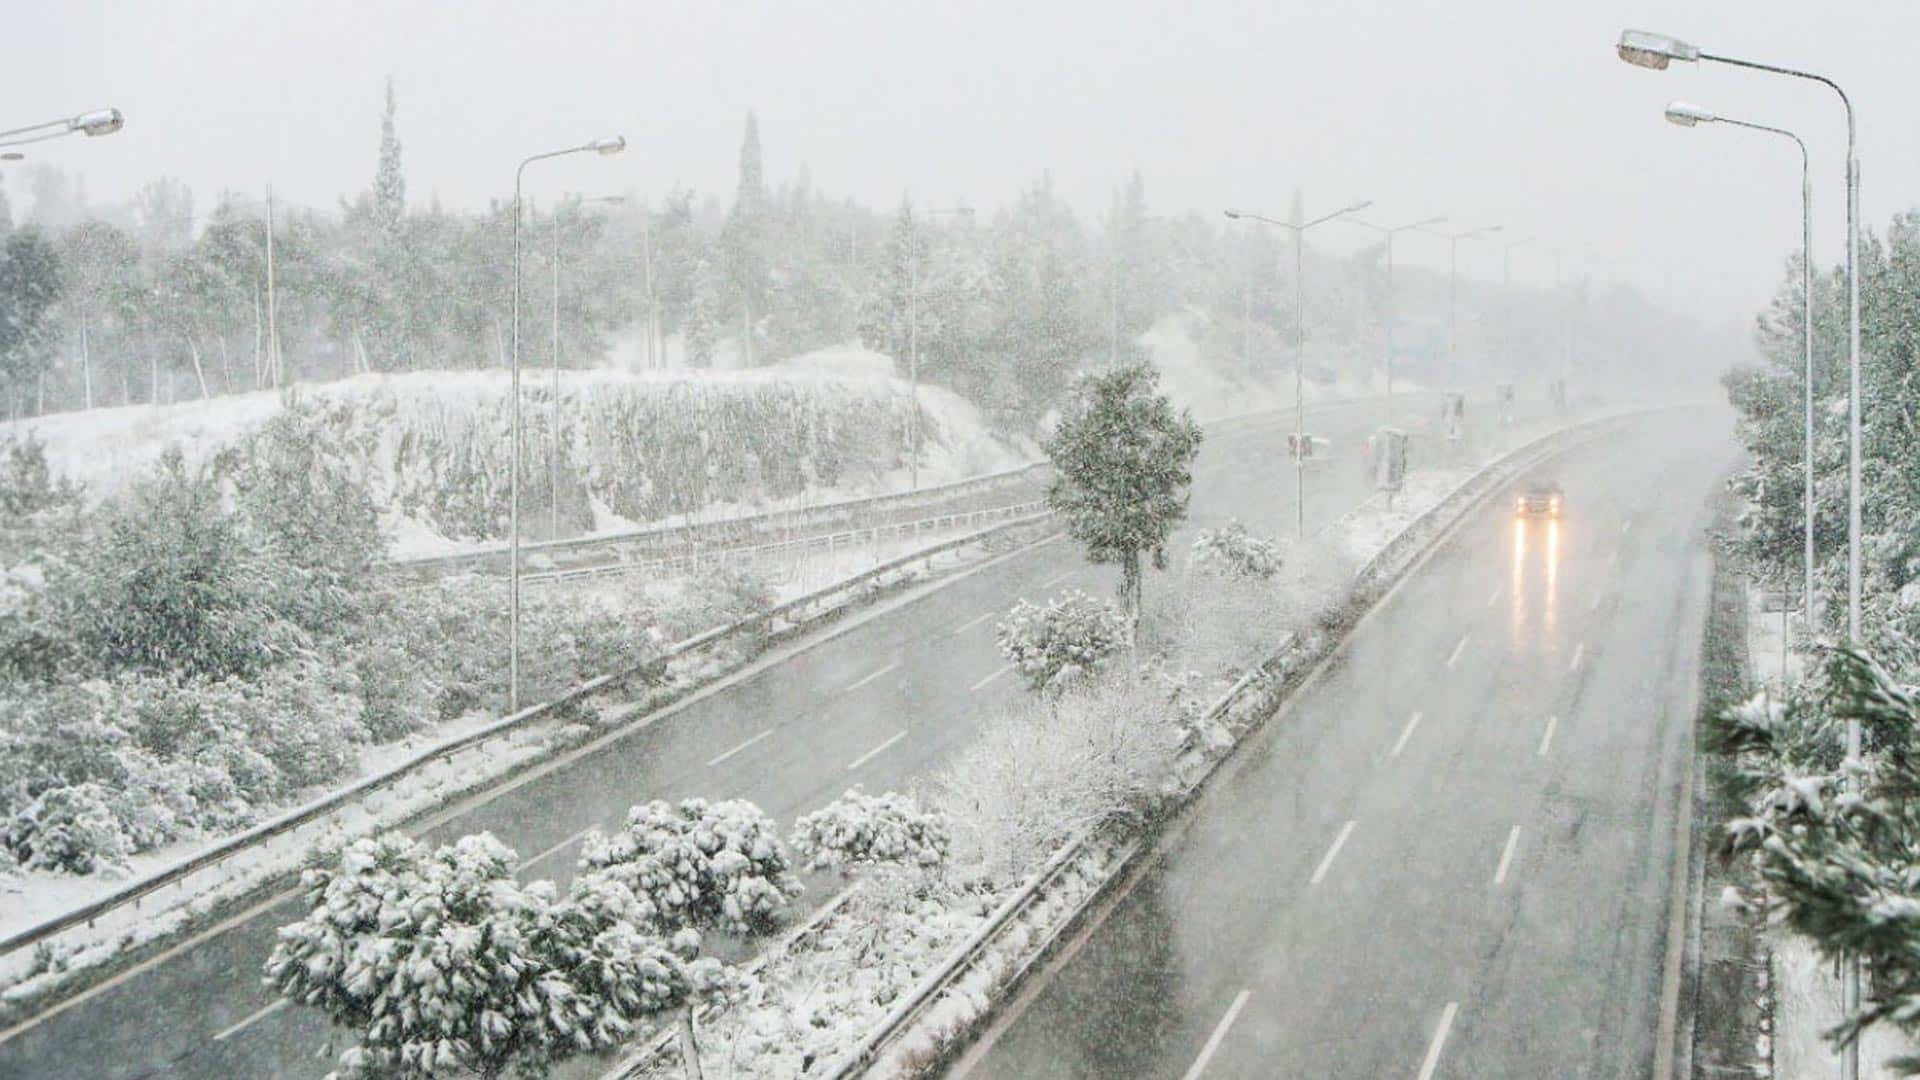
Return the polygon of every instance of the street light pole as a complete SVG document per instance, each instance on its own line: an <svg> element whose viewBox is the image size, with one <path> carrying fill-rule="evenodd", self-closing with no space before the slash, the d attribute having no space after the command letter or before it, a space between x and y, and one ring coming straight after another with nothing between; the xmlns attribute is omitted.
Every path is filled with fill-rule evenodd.
<svg viewBox="0 0 1920 1080"><path fill-rule="evenodd" d="M1387 305L1385 367L1387 424L1394 427L1393 367L1396 344L1395 331L1398 310L1395 278L1394 240L1398 233L1412 229L1419 229L1446 222L1446 216L1437 216L1420 221L1392 227L1379 226L1356 218L1347 218L1347 222L1371 230L1384 236L1387 277Z"/></svg>
<svg viewBox="0 0 1920 1080"><path fill-rule="evenodd" d="M1459 375L1456 355L1457 325L1457 261L1458 245L1461 240L1501 231L1504 226L1498 224L1475 229L1449 233L1433 233L1449 240L1450 263L1449 282L1449 327L1447 353L1448 375L1456 380Z"/></svg>
<svg viewBox="0 0 1920 1080"><path fill-rule="evenodd" d="M1814 626L1814 593L1813 580L1815 563L1814 504L1813 324L1812 309L1810 156L1805 143L1798 135L1786 129L1720 116L1697 105L1676 101L1667 106L1666 118L1678 126L1691 127L1697 124L1718 122L1790 139L1797 146L1802 162L1802 233L1803 453L1803 624Z"/></svg>
<svg viewBox="0 0 1920 1080"><path fill-rule="evenodd" d="M1708 61L1817 82L1831 89L1840 97L1847 119L1846 195L1847 201L1847 267L1849 321L1848 591L1847 642L1850 647L1859 644L1862 554L1861 517L1861 429L1858 181L1857 128L1855 111L1848 95L1833 79L1810 72L1709 53L1674 37L1642 31L1624 30L1615 48L1623 62L1662 71L1674 60L1692 63ZM1849 961L1841 1005L1849 1019L1858 1014L1860 1000L1860 968L1857 956ZM1849 718L1846 733L1846 757L1849 773L1857 770L1862 736L1858 720ZM1859 1052L1857 1039L1844 1048L1842 1064L1842 1080L1859 1080Z"/></svg>
<svg viewBox="0 0 1920 1080"><path fill-rule="evenodd" d="M513 263L512 347L510 357L510 582L509 713L518 713L520 709L520 635L520 463L522 443L520 409L520 330L522 297L520 229L524 170L532 162L590 151L605 155L621 152L626 146L623 136L613 136L570 148L533 155L521 161L516 170L512 227Z"/></svg>
<svg viewBox="0 0 1920 1080"><path fill-rule="evenodd" d="M1304 234L1310 228L1372 206L1371 200L1364 200L1305 223L1289 222L1245 211L1230 209L1224 211L1229 219L1244 219L1289 229L1295 239L1296 285L1295 385L1296 407L1296 428L1293 454L1296 466L1296 512L1297 536L1304 540L1306 434L1304 430Z"/></svg>

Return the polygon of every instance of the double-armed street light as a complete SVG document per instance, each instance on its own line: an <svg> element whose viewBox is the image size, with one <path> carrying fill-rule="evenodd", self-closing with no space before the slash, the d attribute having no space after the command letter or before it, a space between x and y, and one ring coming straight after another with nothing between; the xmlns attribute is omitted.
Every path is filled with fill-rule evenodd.
<svg viewBox="0 0 1920 1080"><path fill-rule="evenodd" d="M43 141L77 133L95 137L112 134L124 127L124 116L118 109L110 108L83 113L76 116L36 124L0 132L0 147L10 147Z"/></svg>
<svg viewBox="0 0 1920 1080"><path fill-rule="evenodd" d="M1457 334L1457 256L1460 241L1502 231L1503 225L1495 224L1474 229L1449 232L1422 230L1448 240L1450 257L1449 284L1449 317L1447 347L1447 369L1450 377L1458 379L1458 367L1455 353Z"/></svg>
<svg viewBox="0 0 1920 1080"><path fill-rule="evenodd" d="M1229 209L1224 212L1231 220L1246 220L1290 230L1294 236L1296 297L1295 373L1296 423L1294 450L1297 477L1296 504L1297 535L1304 539L1304 514L1305 498L1304 481L1307 446L1304 428L1304 318L1305 304L1304 281L1304 234L1310 228L1355 213L1372 205L1371 200L1364 200L1304 223L1290 222L1242 210Z"/></svg>
<svg viewBox="0 0 1920 1080"><path fill-rule="evenodd" d="M920 401L918 391L918 343L917 306L919 271L919 242L915 233L910 232L908 237L911 247L908 253L910 274L909 304L910 370L909 451L910 490L918 491L918 471L921 449ZM971 218L975 211L967 205L942 208L933 208L923 211L923 216L929 219L944 215Z"/></svg>
<svg viewBox="0 0 1920 1080"><path fill-rule="evenodd" d="M610 155L626 149L624 137L618 135L563 149L533 155L522 160L516 170L512 227L513 249L513 293L510 398L510 578L509 711L516 714L520 709L519 649L520 595L520 461L522 444L520 410L520 335L522 294L520 225L522 213L522 182L526 167L537 161L586 152Z"/></svg>
<svg viewBox="0 0 1920 1080"><path fill-rule="evenodd" d="M1670 122L1685 128L1704 123L1721 123L1790 139L1798 149L1802 165L1802 191L1803 393L1803 616L1809 626L1813 625L1815 545L1814 531L1813 306L1811 259L1811 206L1810 157L1805 143L1797 134L1782 128L1721 116L1703 107L1676 100L1666 107L1665 116Z"/></svg>
<svg viewBox="0 0 1920 1080"><path fill-rule="evenodd" d="M1395 281L1394 237L1400 232L1421 229L1445 223L1448 219L1443 215L1397 226L1387 227L1356 218L1345 219L1347 223L1371 230L1385 237L1385 256L1387 279L1387 304L1385 366L1387 423L1390 428L1395 425L1393 394L1393 368L1395 348L1395 327L1398 311Z"/></svg>
<svg viewBox="0 0 1920 1080"><path fill-rule="evenodd" d="M1860 625L1862 541L1861 528L1861 446L1860 307L1858 269L1859 226L1858 219L1859 172L1856 116L1849 96L1834 80L1816 73L1711 53L1683 40L1667 35L1631 29L1622 31L1615 50L1623 61L1641 67L1662 71L1675 61L1694 63L1705 61L1817 82L1829 88L1840 98L1847 119L1846 203L1849 346L1848 585L1847 641L1850 646L1858 644ZM1849 1018L1859 1013L1860 975L1857 957L1849 963L1843 987L1842 1009ZM1862 737L1858 721L1849 718L1846 733L1846 753L1849 770L1857 767ZM1859 1080L1858 1040L1844 1047L1842 1065L1842 1080Z"/></svg>

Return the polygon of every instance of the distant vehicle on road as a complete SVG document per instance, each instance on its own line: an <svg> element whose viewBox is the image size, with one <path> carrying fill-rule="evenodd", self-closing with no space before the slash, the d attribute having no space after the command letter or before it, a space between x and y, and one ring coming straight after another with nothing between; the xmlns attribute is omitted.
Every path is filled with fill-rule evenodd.
<svg viewBox="0 0 1920 1080"><path fill-rule="evenodd" d="M1516 496L1515 514L1523 517L1559 517L1563 506L1564 496L1560 486L1551 482L1540 482L1529 485Z"/></svg>

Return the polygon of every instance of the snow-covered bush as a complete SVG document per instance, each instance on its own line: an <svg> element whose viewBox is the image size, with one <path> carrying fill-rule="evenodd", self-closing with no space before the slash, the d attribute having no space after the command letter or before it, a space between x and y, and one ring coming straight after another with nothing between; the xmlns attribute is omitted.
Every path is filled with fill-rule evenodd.
<svg viewBox="0 0 1920 1080"><path fill-rule="evenodd" d="M932 803L951 823L954 835L953 866L965 875L1006 881L1033 867L1072 835L1111 819L1137 816L1149 809L1161 794L1179 744L1179 731L1168 719L1164 692L1128 674L1102 678L1064 694L1057 702L1027 701L982 723L978 738L935 776Z"/></svg>
<svg viewBox="0 0 1920 1080"><path fill-rule="evenodd" d="M631 807L623 828L611 834L591 833L586 837L578 863L582 876L603 877L627 887L640 902L644 921L667 934L683 929L720 929L743 934L764 932L773 928L802 887L792 873L774 823L751 802L732 800L712 803L696 798L672 804L659 800Z"/></svg>
<svg viewBox="0 0 1920 1080"><path fill-rule="evenodd" d="M24 868L88 874L122 861L132 848L111 804L111 792L103 784L89 782L47 789L12 814L5 824L4 842L12 854Z"/></svg>
<svg viewBox="0 0 1920 1080"><path fill-rule="evenodd" d="M1240 521L1234 519L1218 530L1201 529L1191 547L1190 564L1195 570L1241 578L1270 579L1280 570L1281 560L1278 545L1272 540L1252 536Z"/></svg>
<svg viewBox="0 0 1920 1080"><path fill-rule="evenodd" d="M951 847L951 832L943 815L923 810L910 796L890 791L873 797L853 788L823 808L797 819L791 844L810 869L836 868L849 871L853 867L883 865L934 870L945 863Z"/></svg>
<svg viewBox="0 0 1920 1080"><path fill-rule="evenodd" d="M30 431L22 439L10 434L0 434L0 527L8 527L24 519L52 511L72 509L78 506L84 491L67 477L55 477L47 461L44 442Z"/></svg>
<svg viewBox="0 0 1920 1080"><path fill-rule="evenodd" d="M317 1008L360 1040L339 1057L345 1074L352 1077L543 1076L560 1060L617 1046L632 1036L637 1020L680 1007L712 973L693 970L674 945L644 931L633 917L639 905L619 884L605 879L578 882L563 898L549 881L522 885L513 878L514 853L485 833L433 850L395 833L353 842L334 867L310 869L302 875L309 913L281 929L265 968L266 980L287 999Z"/></svg>
<svg viewBox="0 0 1920 1080"><path fill-rule="evenodd" d="M1022 598L996 626L996 636L1000 649L1032 690L1056 692L1092 674L1104 661L1127 646L1127 620L1113 604L1093 598L1078 590L1069 590L1040 606Z"/></svg>

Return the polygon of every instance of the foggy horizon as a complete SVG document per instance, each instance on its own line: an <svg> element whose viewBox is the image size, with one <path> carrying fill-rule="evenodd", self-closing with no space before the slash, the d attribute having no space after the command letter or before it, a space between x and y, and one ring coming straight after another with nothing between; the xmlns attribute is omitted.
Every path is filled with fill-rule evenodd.
<svg viewBox="0 0 1920 1080"><path fill-rule="evenodd" d="M494 3L400 7L167 3L115 11L98 2L29 13L15 107L24 122L113 104L128 115L127 131L110 141L31 148L27 161L1 171L18 214L32 214L21 167L42 163L82 175L92 203L124 202L145 182L170 174L189 184L201 213L224 188L259 196L269 182L287 200L328 211L372 182L385 77L394 76L410 206L473 210L508 195L519 157L619 132L631 148L615 161L557 161L528 182L537 203L571 192L633 191L654 200L681 184L724 203L732 194L743 117L757 111L770 183L778 187L807 170L814 190L886 213L902 199L1003 206L1044 172L1084 222L1097 226L1117 189L1139 168L1154 214L1214 216L1235 205L1283 216L1297 187L1310 214L1371 198L1369 218L1392 224L1444 214L1456 228L1503 224L1498 241L1462 245L1462 275L1497 283L1509 242L1515 285L1552 286L1554 251L1564 252L1568 281L1626 282L1717 332L1747 334L1798 247L1798 179L1790 145L1721 127L1680 131L1660 118L1666 101L1680 98L1802 132L1814 155L1816 262L1841 261L1843 116L1826 88L1685 64L1657 74L1621 65L1611 47L1622 26L1705 35L1718 5L1591 4L1576 12L1498 5L1350 5L1320 13L1213 4L1185 16L1086 4L1027 13L1001 6L962 16L854 5L821 12L677 6L644 17L612 5L577 5L506 31ZM1920 152L1886 116L1899 74L1873 43L1920 31L1920 11L1881 4L1872 13L1822 17L1774 2L1740 5L1741 21L1709 46L1830 74L1862 104L1863 225L1883 232L1905 178L1920 174ZM1445 267L1446 243L1409 237L1398 252L1406 264ZM1314 247L1351 252L1378 242L1364 229L1317 230ZM501 77L517 49L527 58L519 78Z"/></svg>

